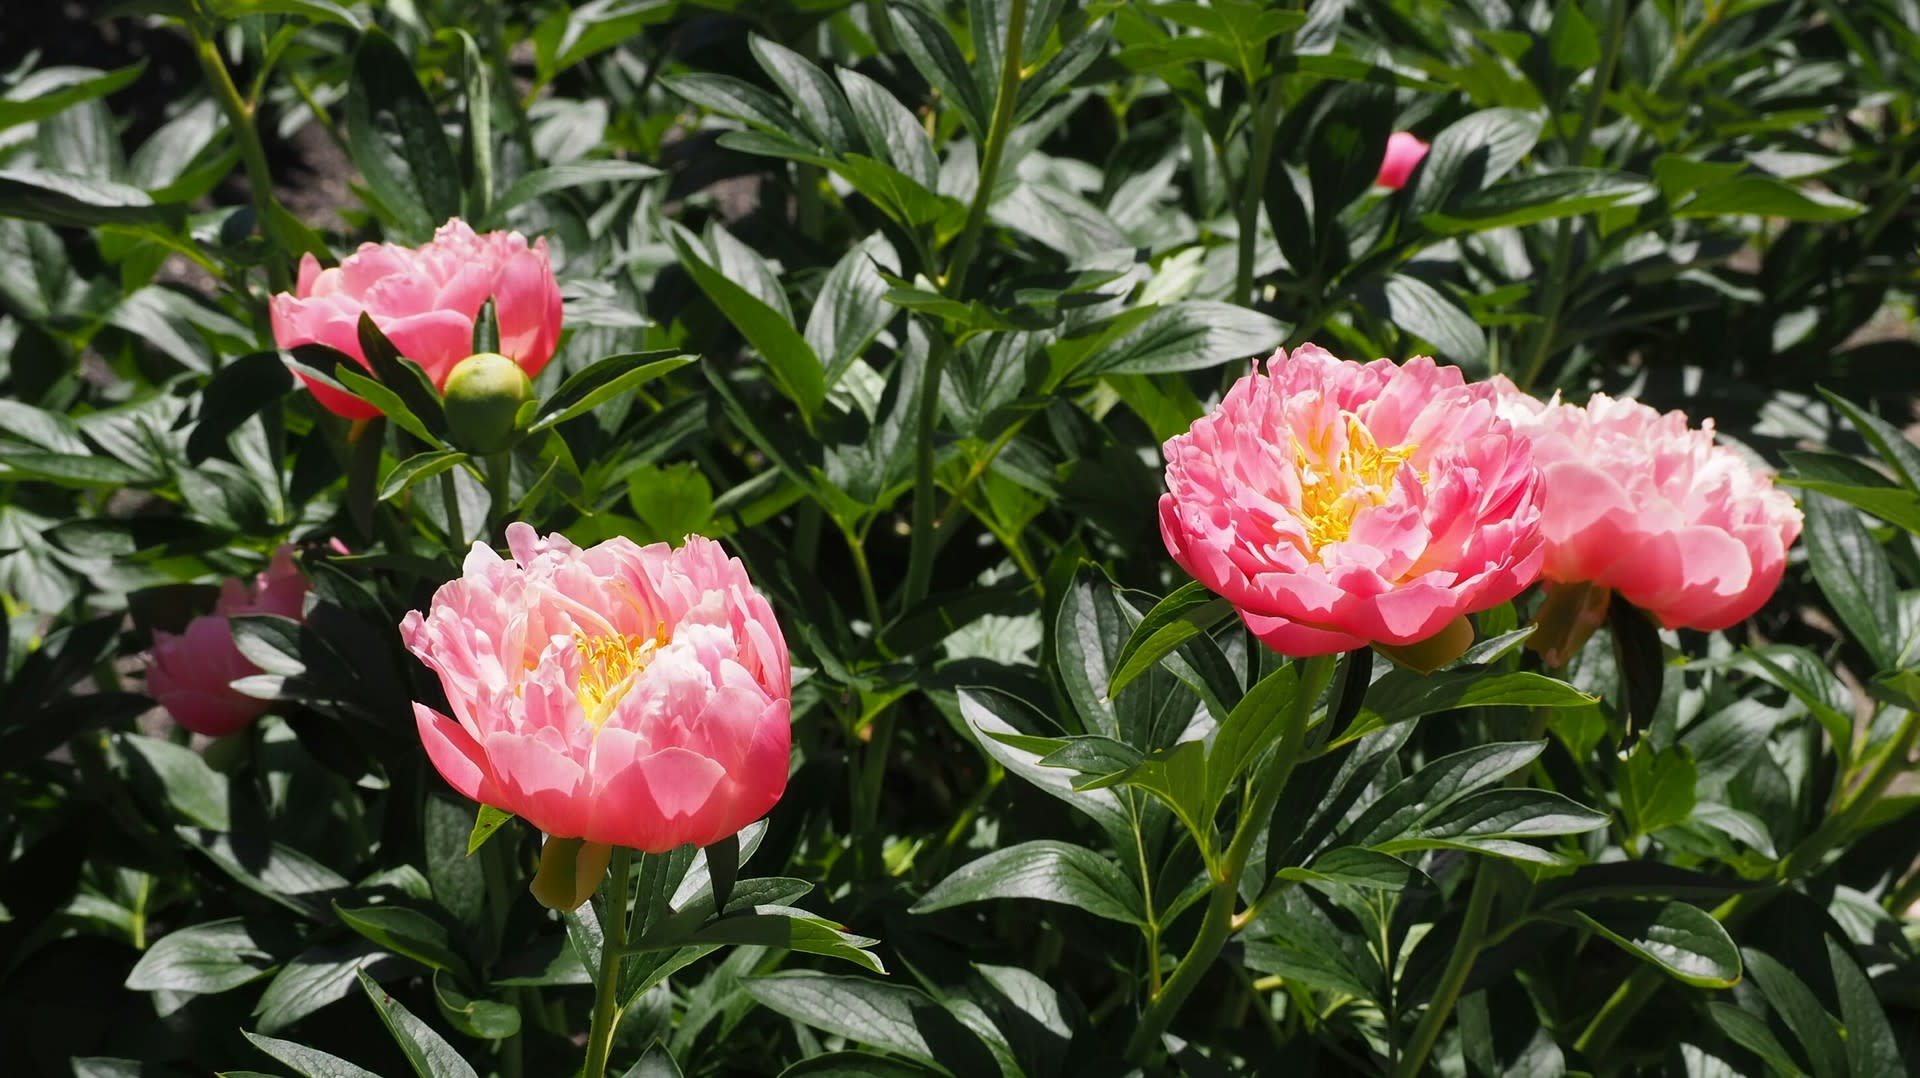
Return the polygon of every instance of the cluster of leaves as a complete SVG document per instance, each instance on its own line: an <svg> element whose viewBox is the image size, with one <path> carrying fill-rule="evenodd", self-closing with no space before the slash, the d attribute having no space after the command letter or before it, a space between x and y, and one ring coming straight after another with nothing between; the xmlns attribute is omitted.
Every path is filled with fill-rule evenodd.
<svg viewBox="0 0 1920 1078"><path fill-rule="evenodd" d="M1914 793L1902 783L1920 719L1920 452L1886 419L1910 414L1914 345L1884 333L1914 296L1920 15L1912 0L1493 0L821 2L145 0L108 17L186 60L102 70L20 59L0 91L0 674L0 989L12 1061L44 1073L549 1073L575 1066L609 900L637 896L615 1056L635 1074L1413 1073L1430 1057L1446 1073L1904 1074L1919 1065ZM1806 504L1805 556L1774 606L1732 634L1668 634L1622 609L1566 671L1544 672L1522 646L1537 597L1478 615L1479 645L1429 678L1351 655L1336 670L1279 661L1167 563L1154 526L1159 441L1185 428L1248 357L1313 338L1350 357L1427 353L1537 389L1626 391L1716 415L1722 431L1780 457ZM510 519L585 542L720 537L771 597L796 657L795 769L787 798L739 847L776 876L738 880L725 850L652 859L571 918L526 897L538 836L453 798L418 751L408 703L438 696L392 627ZM449 215L548 237L565 292L568 337L524 415L503 483L451 445L433 388L366 322L371 373L323 348L274 351L265 305L306 251L329 259L362 238L415 243ZM151 717L136 657L285 539L300 542L316 595L305 623L253 615L234 626L275 714L244 735L199 748ZM289 367L376 403L387 418L352 427L295 390ZM1372 186L1394 129L1433 143L1405 188ZM348 200L302 218L301 183L332 161Z"/></svg>

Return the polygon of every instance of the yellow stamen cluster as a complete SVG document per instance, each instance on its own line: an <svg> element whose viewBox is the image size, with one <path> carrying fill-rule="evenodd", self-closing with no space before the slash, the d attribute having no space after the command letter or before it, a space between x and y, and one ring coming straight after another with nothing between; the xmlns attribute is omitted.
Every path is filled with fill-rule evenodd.
<svg viewBox="0 0 1920 1078"><path fill-rule="evenodd" d="M614 634L591 636L576 630L574 639L582 661L576 693L584 715L589 723L599 727L636 682L635 676L645 670L657 653L671 638L664 623L659 624L654 635Z"/></svg>
<svg viewBox="0 0 1920 1078"><path fill-rule="evenodd" d="M1396 472L1418 449L1413 444L1383 448L1376 442L1370 430L1358 417L1347 413L1346 440L1337 455L1332 452L1330 429L1306 446L1293 439L1295 462L1301 485L1301 503L1297 508L1311 552L1316 553L1329 543L1346 540L1356 515L1362 508L1384 504L1389 498Z"/></svg>

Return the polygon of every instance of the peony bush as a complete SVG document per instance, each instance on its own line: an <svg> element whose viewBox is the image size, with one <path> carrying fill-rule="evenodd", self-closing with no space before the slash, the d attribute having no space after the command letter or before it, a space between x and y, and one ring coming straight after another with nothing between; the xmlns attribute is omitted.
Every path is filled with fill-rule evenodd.
<svg viewBox="0 0 1920 1078"><path fill-rule="evenodd" d="M1883 1076L1916 1072L1920 864L1913 762L1920 726L1920 442L1915 439L1911 21L1898 5L1076 3L202 3L26 8L0 83L0 767L0 1047L9 1074L1142 1076L1250 1074Z"/></svg>

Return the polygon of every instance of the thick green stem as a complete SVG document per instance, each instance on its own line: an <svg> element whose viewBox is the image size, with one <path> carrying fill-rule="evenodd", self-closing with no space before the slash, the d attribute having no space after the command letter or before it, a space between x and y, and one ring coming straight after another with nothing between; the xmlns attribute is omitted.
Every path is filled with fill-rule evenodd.
<svg viewBox="0 0 1920 1078"><path fill-rule="evenodd" d="M627 913L630 867L630 850L615 846L610 863L612 885L607 903L601 915L602 941L600 968L595 979L596 993L582 1078L604 1078L618 1016L618 982L627 938Z"/></svg>
<svg viewBox="0 0 1920 1078"><path fill-rule="evenodd" d="M486 457L484 463L485 486L489 497L489 526L485 537L489 538L500 533L506 522L506 517L510 507L510 486L512 462L510 452L500 452Z"/></svg>
<svg viewBox="0 0 1920 1078"><path fill-rule="evenodd" d="M1213 867L1213 881L1199 932L1188 950L1160 990L1150 1000L1129 1041L1126 1054L1130 1061L1143 1062L1158 1044L1177 1012L1205 975L1233 931L1244 925L1233 915L1238 889L1257 836L1264 832L1301 752L1313 706L1330 680L1337 656L1322 656L1300 661L1301 676L1298 689L1284 720L1280 741L1268 763L1253 782L1251 802L1236 824L1235 833L1224 856Z"/></svg>
<svg viewBox="0 0 1920 1078"><path fill-rule="evenodd" d="M277 205L273 196L271 171L254 121L253 108L241 95L216 45L200 26L190 21L197 59L217 104L226 116L240 152L252 196L256 227L266 233L270 213ZM285 257L268 261L271 285L277 291L287 288L290 281Z"/></svg>
<svg viewBox="0 0 1920 1078"><path fill-rule="evenodd" d="M1573 253L1574 223L1571 219L1561 221L1557 229L1554 252L1547 268L1548 278L1543 292L1542 317L1531 338L1527 357L1520 370L1519 386L1527 389L1538 379L1549 358L1567 295ZM1625 36L1627 0L1608 0L1608 16L1602 44L1602 53L1577 131L1569 147L1569 164L1576 167L1583 165Z"/></svg>
<svg viewBox="0 0 1920 1078"><path fill-rule="evenodd" d="M1396 1078L1413 1078L1421 1072L1441 1031L1452 1015L1460 993L1484 945L1486 929L1495 889L1492 866L1483 862L1476 865L1471 894L1460 931L1439 984L1393 1072Z"/></svg>
<svg viewBox="0 0 1920 1078"><path fill-rule="evenodd" d="M1249 81L1248 92L1260 98L1253 109L1250 153L1238 211L1238 258L1233 301L1244 307L1251 303L1260 214L1277 125L1277 116L1282 94L1282 75L1277 72L1268 80L1263 93L1259 85Z"/></svg>
<svg viewBox="0 0 1920 1078"><path fill-rule="evenodd" d="M441 472L439 482L447 519L447 536L449 549L457 552L465 544L466 533L460 509L457 485L453 469Z"/></svg>
<svg viewBox="0 0 1920 1078"><path fill-rule="evenodd" d="M969 273L995 190L1006 143L1014 125L1014 114L1021 77L1021 56L1028 0L1010 0L1005 47L993 112L977 178L976 188L964 227L955 242L945 276L945 290L952 298L964 298ZM943 335L935 334L916 407L915 428L916 433L912 520L908 566L901 593L902 611L910 609L925 597L930 586L935 539L933 532L936 495L934 438L944 368L952 348Z"/></svg>

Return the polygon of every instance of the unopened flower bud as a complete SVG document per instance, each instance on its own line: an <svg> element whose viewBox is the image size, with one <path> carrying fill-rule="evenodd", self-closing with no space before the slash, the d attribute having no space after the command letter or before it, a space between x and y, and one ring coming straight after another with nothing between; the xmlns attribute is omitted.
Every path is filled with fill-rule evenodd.
<svg viewBox="0 0 1920 1078"><path fill-rule="evenodd" d="M477 454L498 453L511 447L515 437L515 418L522 404L533 397L532 383L523 369L509 357L495 353L479 353L457 363L448 375L443 394L445 413L452 442L460 449Z"/></svg>

